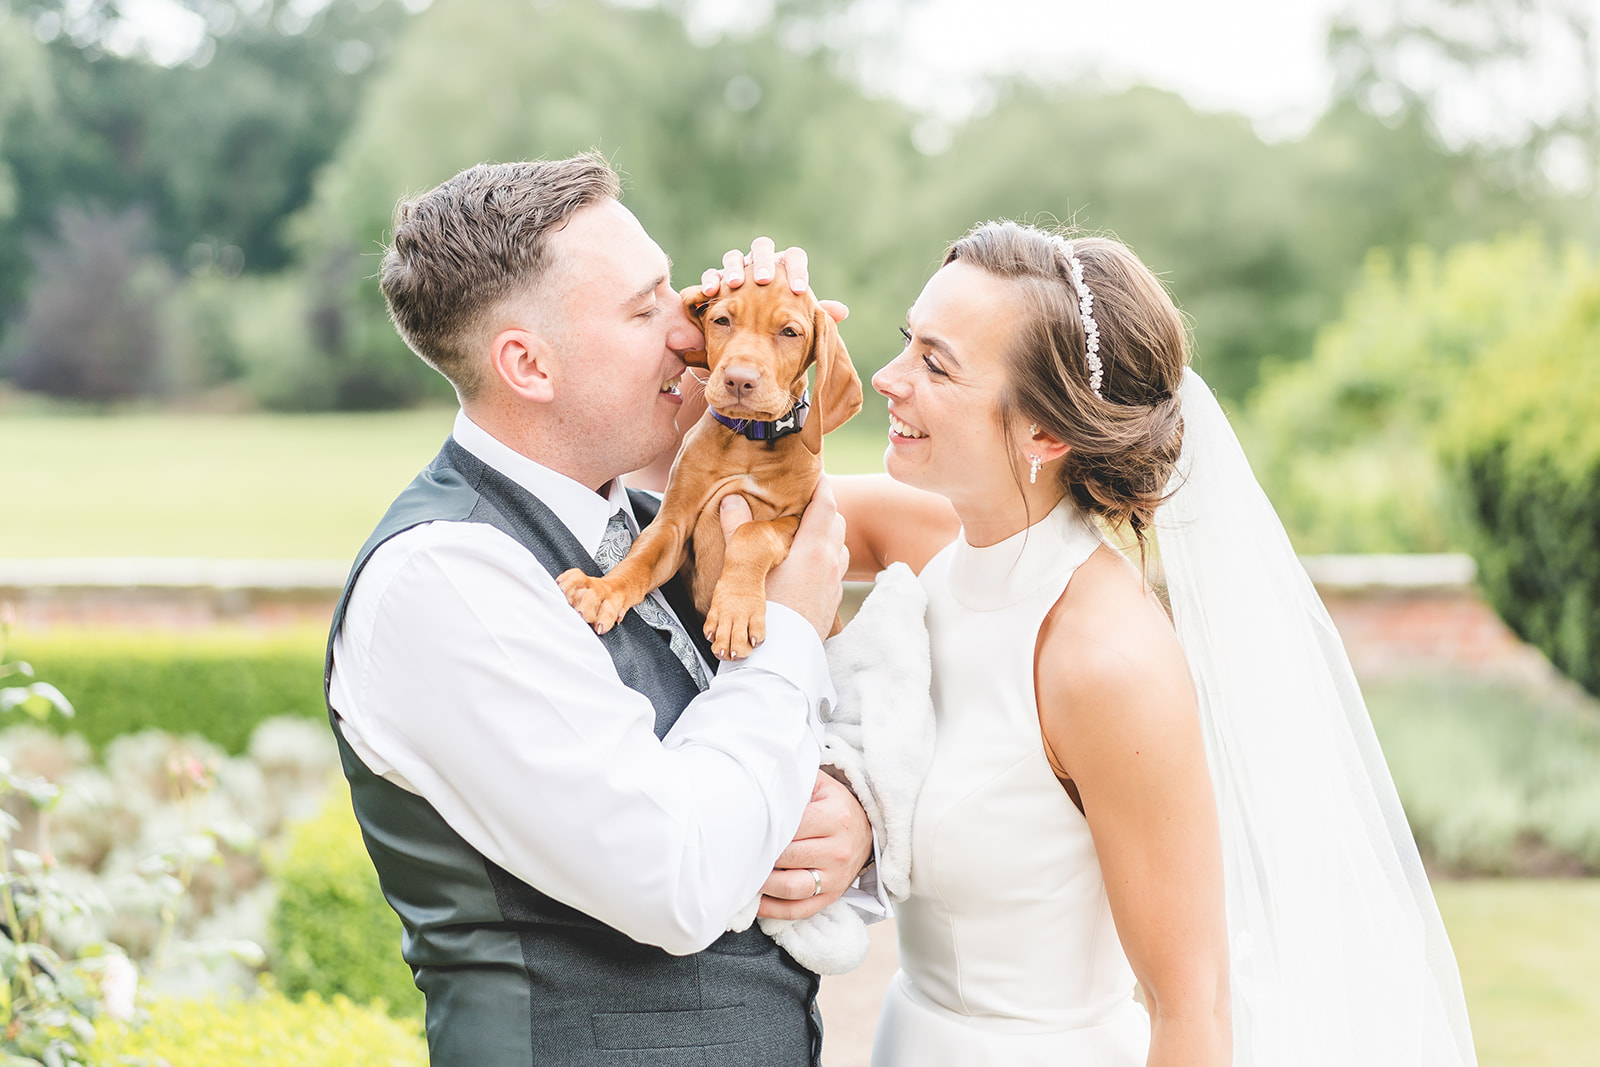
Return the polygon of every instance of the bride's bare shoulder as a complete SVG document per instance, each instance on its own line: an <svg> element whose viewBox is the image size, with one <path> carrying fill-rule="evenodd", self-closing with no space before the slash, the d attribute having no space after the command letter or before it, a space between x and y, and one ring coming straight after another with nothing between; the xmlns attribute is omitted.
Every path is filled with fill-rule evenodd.
<svg viewBox="0 0 1600 1067"><path fill-rule="evenodd" d="M1073 761L1135 748L1193 727L1194 695L1187 663L1167 615L1137 568L1112 547L1102 546L1078 569L1041 629L1036 662L1036 684L1042 726L1053 755L1070 771Z"/></svg>

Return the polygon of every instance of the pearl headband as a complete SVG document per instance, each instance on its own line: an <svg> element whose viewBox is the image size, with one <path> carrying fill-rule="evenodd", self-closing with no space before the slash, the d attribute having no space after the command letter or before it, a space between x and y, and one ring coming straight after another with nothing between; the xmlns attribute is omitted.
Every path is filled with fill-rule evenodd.
<svg viewBox="0 0 1600 1067"><path fill-rule="evenodd" d="M1093 295L1085 281L1082 261L1076 256L1073 243L1057 236L1056 240L1066 258L1070 272L1070 279L1078 294L1080 315L1086 339L1085 361L1089 374L1091 388L1097 399L1103 399L1101 388L1103 377L1102 361L1099 356L1099 330L1092 313Z"/></svg>

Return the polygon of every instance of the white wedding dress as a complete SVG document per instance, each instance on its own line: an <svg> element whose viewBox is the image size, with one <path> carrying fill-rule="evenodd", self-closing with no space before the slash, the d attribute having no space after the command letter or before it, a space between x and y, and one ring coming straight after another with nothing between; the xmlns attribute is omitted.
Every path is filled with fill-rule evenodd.
<svg viewBox="0 0 1600 1067"><path fill-rule="evenodd" d="M1475 1067L1476 1058L1457 966L1411 832L1338 634L1254 476L1222 409L1198 375L1188 370L1180 391L1185 426L1182 454L1155 522L1174 624L1195 682L1201 730L1217 802L1229 938L1234 1067ZM901 967L886 996L873 1057L874 1067L1137 1067L1148 1057L1149 1025L1110 917L1101 871L1086 823L1055 777L1044 755L1033 685L1033 657L1039 625L1101 539L1065 502L1027 531L990 548L974 549L959 538L924 568L937 737L933 763L914 811L910 897L898 907Z"/></svg>
<svg viewBox="0 0 1600 1067"><path fill-rule="evenodd" d="M1098 532L1065 502L1032 527L999 544L978 550L959 537L924 568L936 727L934 759L917 801L912 833L910 898L896 907L901 965L886 994L872 1060L874 1067L1135 1067L1146 1062L1149 1018L1134 997L1135 981L1113 925L1100 868L1087 823L1056 777L1045 756L1033 683L1034 649L1039 628L1077 568L1102 542Z"/></svg>

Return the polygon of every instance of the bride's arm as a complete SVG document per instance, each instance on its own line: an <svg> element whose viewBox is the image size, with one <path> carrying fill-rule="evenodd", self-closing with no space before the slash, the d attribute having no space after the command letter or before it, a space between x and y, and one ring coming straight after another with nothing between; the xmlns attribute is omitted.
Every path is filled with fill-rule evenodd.
<svg viewBox="0 0 1600 1067"><path fill-rule="evenodd" d="M1139 575L1114 551L1105 547L1079 569L1043 627L1037 651L1036 679L1042 729L1053 765L1074 783L1094 841L1119 939L1143 989L1152 1024L1148 1067L1224 1067L1231 1062L1231 1018L1221 856L1215 805L1189 674L1180 646L1159 605L1145 595Z"/></svg>
<svg viewBox="0 0 1600 1067"><path fill-rule="evenodd" d="M896 482L886 474L829 476L839 509L846 522L846 543L850 553L848 580L869 581L892 562L904 561L918 574L932 556L953 540L961 526L948 499Z"/></svg>

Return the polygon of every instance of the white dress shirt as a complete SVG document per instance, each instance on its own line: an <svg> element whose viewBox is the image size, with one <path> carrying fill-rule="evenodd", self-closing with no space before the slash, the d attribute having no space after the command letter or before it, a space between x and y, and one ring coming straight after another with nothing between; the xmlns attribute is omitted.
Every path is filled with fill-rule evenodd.
<svg viewBox="0 0 1600 1067"><path fill-rule="evenodd" d="M450 826L488 859L543 892L645 943L682 955L708 946L755 895L796 830L819 769L821 708L835 698L816 630L791 608L767 603L767 640L744 661L720 664L707 690L692 700L664 740L655 737L653 704L622 683L606 650L532 553L504 533L484 523L437 521L410 528L376 549L355 585L334 647L330 699L351 748L373 772L428 800ZM626 493L615 481L606 497L517 453L462 415L452 433L461 447L540 498L592 556L611 516L621 507L638 531Z"/></svg>

